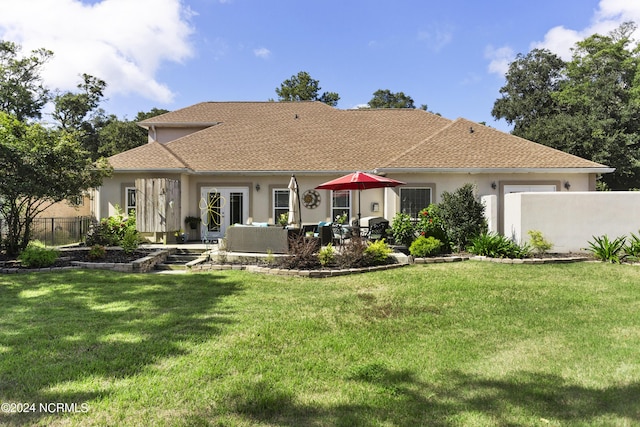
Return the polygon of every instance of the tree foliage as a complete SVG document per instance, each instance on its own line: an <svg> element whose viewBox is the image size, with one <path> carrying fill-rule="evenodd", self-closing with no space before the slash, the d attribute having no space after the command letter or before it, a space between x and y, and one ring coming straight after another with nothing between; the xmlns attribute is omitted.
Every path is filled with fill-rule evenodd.
<svg viewBox="0 0 640 427"><path fill-rule="evenodd" d="M474 193L475 188L473 184L466 184L452 193L445 191L442 194L442 200L439 204L438 211L443 223L443 227L446 231L450 242L460 251L465 250L473 238L487 232L487 225L484 213L484 206L477 198Z"/></svg>
<svg viewBox="0 0 640 427"><path fill-rule="evenodd" d="M368 102L369 108L415 108L414 101L410 96L406 95L402 92L393 93L388 89L380 89L373 93L373 98ZM427 105L422 105L421 109L427 110Z"/></svg>
<svg viewBox="0 0 640 427"><path fill-rule="evenodd" d="M513 134L616 168L615 173L604 175L602 179L609 188L620 190L640 187L640 47L631 37L637 26L632 23L625 23L606 36L596 34L576 43L571 61L565 62L549 51L535 49L526 55L519 55L511 65L506 77L506 84L500 90L502 97L495 102L492 115L514 125Z"/></svg>
<svg viewBox="0 0 640 427"><path fill-rule="evenodd" d="M133 121L125 120L120 120L114 115L109 116L103 124L99 126L98 135L98 155L106 157L143 145L148 142L148 132L143 128L138 126L137 122L168 112L168 110L154 108L149 112L139 112Z"/></svg>
<svg viewBox="0 0 640 427"><path fill-rule="evenodd" d="M38 124L27 124L5 113L0 112L0 197L2 201L0 212L7 228L7 238L2 242L8 254L16 255L27 246L31 236L31 224L38 214L55 202L81 196L87 189L99 186L103 178L110 173L109 167L104 164L95 164L71 133L65 131L46 128Z"/></svg>
<svg viewBox="0 0 640 427"><path fill-rule="evenodd" d="M14 116L21 121L41 118L41 111L50 99L50 92L44 85L40 73L43 66L53 54L50 50L40 49L32 51L30 56L20 57L21 47L13 42L0 40L0 110Z"/></svg>
<svg viewBox="0 0 640 427"><path fill-rule="evenodd" d="M334 92L325 92L319 95L321 89L319 85L319 81L314 79L306 71L300 71L297 75L293 75L290 79L286 79L279 88L275 89L279 101L320 101L334 107L337 105L340 98L338 94Z"/></svg>

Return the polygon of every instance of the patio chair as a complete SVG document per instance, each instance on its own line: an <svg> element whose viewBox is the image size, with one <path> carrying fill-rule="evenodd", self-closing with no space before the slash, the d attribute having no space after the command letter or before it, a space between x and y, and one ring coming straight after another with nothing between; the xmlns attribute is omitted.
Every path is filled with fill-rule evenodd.
<svg viewBox="0 0 640 427"><path fill-rule="evenodd" d="M334 223L331 227L333 236L333 242L342 245L344 241L351 238L352 231L349 227L339 224Z"/></svg>
<svg viewBox="0 0 640 427"><path fill-rule="evenodd" d="M387 237L387 231L388 223L384 222L379 222L371 224L368 230L367 234L367 238L372 241L375 241L383 239Z"/></svg>

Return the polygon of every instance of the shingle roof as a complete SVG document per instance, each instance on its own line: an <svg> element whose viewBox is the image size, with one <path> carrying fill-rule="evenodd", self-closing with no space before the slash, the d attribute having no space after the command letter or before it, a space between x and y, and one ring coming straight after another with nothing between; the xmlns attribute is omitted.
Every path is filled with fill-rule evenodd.
<svg viewBox="0 0 640 427"><path fill-rule="evenodd" d="M129 170L187 168L196 172L221 171L337 171L370 170L377 168L404 169L473 168L607 168L602 165L463 119L453 121L421 110L407 109L381 109L339 110L319 102L206 102L148 119L139 124L148 127L209 127L165 144L153 143L113 156L109 160L115 170Z"/></svg>

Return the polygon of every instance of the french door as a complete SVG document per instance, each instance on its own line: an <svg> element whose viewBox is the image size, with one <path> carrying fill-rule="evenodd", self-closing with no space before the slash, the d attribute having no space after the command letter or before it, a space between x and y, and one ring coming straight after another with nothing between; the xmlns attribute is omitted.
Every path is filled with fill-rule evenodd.
<svg viewBox="0 0 640 427"><path fill-rule="evenodd" d="M200 210L201 216L201 239L206 240L218 239L224 237L228 227L236 223L241 224L249 217L248 201L249 189L246 187L226 187L222 188L206 187L201 188Z"/></svg>

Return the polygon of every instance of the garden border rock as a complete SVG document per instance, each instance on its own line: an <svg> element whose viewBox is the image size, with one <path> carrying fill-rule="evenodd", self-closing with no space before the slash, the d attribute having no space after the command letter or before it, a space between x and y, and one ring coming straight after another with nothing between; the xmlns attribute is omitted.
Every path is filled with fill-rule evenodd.
<svg viewBox="0 0 640 427"><path fill-rule="evenodd" d="M155 269L155 265L163 262L172 254L178 250L175 248L168 248L166 249L160 249L153 252L148 255L128 263L107 263L95 262L71 261L71 266L42 268L38 269L30 269L14 267L4 268L0 269L0 273L8 274L21 273L46 272L55 271L61 271L77 269L95 269L134 273L147 273Z"/></svg>

